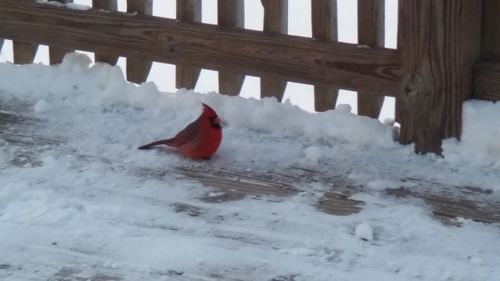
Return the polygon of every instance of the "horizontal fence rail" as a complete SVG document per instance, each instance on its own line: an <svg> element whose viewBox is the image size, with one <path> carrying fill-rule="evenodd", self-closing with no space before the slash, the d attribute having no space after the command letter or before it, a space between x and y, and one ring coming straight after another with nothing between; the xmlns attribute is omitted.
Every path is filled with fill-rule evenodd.
<svg viewBox="0 0 500 281"><path fill-rule="evenodd" d="M303 37L266 33L255 31L204 24L190 23L152 16L102 12L95 10L88 11L72 10L25 1L2 0L0 7L0 37L15 40L21 40L69 49L77 49L105 54L112 54L174 64L179 64L217 70L231 70L257 76L267 72L285 80L312 84L318 82L334 85L345 89L362 90L378 93L398 93L401 79L401 69L398 51L384 48L361 48L354 44L335 42L323 42Z"/></svg>

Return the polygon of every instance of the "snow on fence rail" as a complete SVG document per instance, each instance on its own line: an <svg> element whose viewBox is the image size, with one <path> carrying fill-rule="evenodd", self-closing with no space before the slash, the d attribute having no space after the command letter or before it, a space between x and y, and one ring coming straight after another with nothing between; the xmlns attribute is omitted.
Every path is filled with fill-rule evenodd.
<svg viewBox="0 0 500 281"><path fill-rule="evenodd" d="M38 44L50 45L50 63L59 63L66 52L77 49L95 52L96 60L115 64L118 56L127 57L127 80L134 82L146 81L152 61L164 62L176 65L176 87L181 88L195 88L201 68L219 70L219 92L228 95L238 95L246 74L261 76L261 96L274 96L281 100L287 81L314 84L315 110L322 111L334 108L339 88L358 90L358 112L362 115L378 117L385 96L396 96L396 119L401 124L400 143L415 143L416 152L441 152L441 139L461 136L461 104L473 95L481 99L500 100L500 66L484 62L480 59L497 59L500 49L498 22L496 15L500 10L500 4L495 0L399 0L398 50L384 48L384 0L358 0L358 37L359 45L337 42L337 22L336 0L311 0L312 38L287 35L287 0L261 0L264 10L264 28L263 32L244 29L244 11L243 0L218 0L218 25L200 24L202 0L177 0L177 20L152 17L152 0L127 0L127 13L118 13L116 0L93 0L93 10L78 10L52 5L43 5L32 0L0 0L0 37L14 40L14 63L32 63Z"/></svg>

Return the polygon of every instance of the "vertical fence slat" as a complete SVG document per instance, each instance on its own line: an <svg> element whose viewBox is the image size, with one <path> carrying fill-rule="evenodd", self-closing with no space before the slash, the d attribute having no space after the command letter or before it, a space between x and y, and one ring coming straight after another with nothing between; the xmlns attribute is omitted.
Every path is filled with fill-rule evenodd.
<svg viewBox="0 0 500 281"><path fill-rule="evenodd" d="M144 59L131 57L127 57L126 70L127 68L127 80L136 83L142 83L147 79L152 63L151 61L145 61ZM152 0L127 0L127 13L133 13L135 12L139 14L152 15Z"/></svg>
<svg viewBox="0 0 500 281"><path fill-rule="evenodd" d="M481 15L482 1L472 0L399 0L399 39L403 68L406 72L403 78L402 91L397 97L399 114L401 126L400 142L406 144L414 142L416 152L420 153L433 152L440 154L442 139L450 137L460 137L461 131L461 113L463 101L472 95L472 72L473 64L480 58L481 40Z"/></svg>
<svg viewBox="0 0 500 281"><path fill-rule="evenodd" d="M288 32L288 0L261 0L264 10L264 20L263 31L265 32L285 34ZM286 88L287 82L272 75L267 74L262 76L260 81L261 85L261 97L276 97L280 102L282 99Z"/></svg>
<svg viewBox="0 0 500 281"><path fill-rule="evenodd" d="M500 11L500 1L496 0L483 0L483 24L482 51L482 58L485 60L489 60L500 61L500 17L499 19Z"/></svg>
<svg viewBox="0 0 500 281"><path fill-rule="evenodd" d="M188 22L201 22L202 10L202 4L201 0L177 0L177 5L176 16L177 20ZM200 72L200 68L193 67L189 66L180 65L176 65L176 88L194 89L198 80Z"/></svg>
<svg viewBox="0 0 500 281"><path fill-rule="evenodd" d="M312 37L318 40L329 41L337 41L337 0L311 0ZM314 98L315 110L320 112L335 108L338 95L338 88L332 85L318 83L314 85Z"/></svg>
<svg viewBox="0 0 500 281"><path fill-rule="evenodd" d="M5 39L0 39L0 53L1 51L3 46L4 40Z"/></svg>
<svg viewBox="0 0 500 281"><path fill-rule="evenodd" d="M62 62L64 58L65 55L74 51L75 50L59 48L55 47L49 47L49 61L51 65L58 64Z"/></svg>
<svg viewBox="0 0 500 281"><path fill-rule="evenodd" d="M13 53L14 63L17 64L29 64L33 63L33 61L37 52L38 46L38 44L17 41L13 41Z"/></svg>
<svg viewBox="0 0 500 281"><path fill-rule="evenodd" d="M112 11L117 11L118 9L117 4L117 0L92 0L92 4L94 8ZM107 63L111 65L116 65L116 64L118 60L118 56L103 54L99 53L95 53L94 55L96 63L97 62L102 62Z"/></svg>
<svg viewBox="0 0 500 281"><path fill-rule="evenodd" d="M358 44L373 47L383 47L385 38L385 0L358 0ZM384 101L384 96L379 96L360 91L358 93L358 114L374 118L378 118Z"/></svg>
<svg viewBox="0 0 500 281"><path fill-rule="evenodd" d="M55 47L53 47L49 46L49 62L51 65L58 64L62 62L64 57L67 53L73 52L74 50ZM56 0L57 2L64 3L73 3L73 0Z"/></svg>
<svg viewBox="0 0 500 281"><path fill-rule="evenodd" d="M244 28L244 0L218 0L218 23L220 26L231 27L237 27ZM228 95L235 96L239 94L244 81L245 75L228 71L219 71L219 92L223 94Z"/></svg>

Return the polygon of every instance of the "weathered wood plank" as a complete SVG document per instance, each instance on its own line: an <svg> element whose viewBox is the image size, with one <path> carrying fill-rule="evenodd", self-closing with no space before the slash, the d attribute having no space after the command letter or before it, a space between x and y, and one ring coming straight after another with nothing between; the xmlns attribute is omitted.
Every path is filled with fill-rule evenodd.
<svg viewBox="0 0 500 281"><path fill-rule="evenodd" d="M131 57L127 57L126 70L127 76L127 80L136 83L140 83L145 82L149 74L152 64L152 62L141 57L133 57L129 56ZM136 13L140 15L152 15L152 0L127 0L127 13Z"/></svg>
<svg viewBox="0 0 500 281"><path fill-rule="evenodd" d="M473 84L474 92L472 97L477 99L481 99L493 101L500 101L500 63L488 62L482 62L475 65L474 70L474 79Z"/></svg>
<svg viewBox="0 0 500 281"><path fill-rule="evenodd" d="M399 112L401 127L400 142L404 144L415 143L415 151L421 153L433 152L441 154L441 143L443 138L454 137L460 138L461 130L461 114L463 101L472 95L472 72L473 64L479 59L480 53L481 19L482 2L474 0L401 0L399 7L399 19L406 19L400 21L399 36L403 66L407 73L405 74L397 108Z"/></svg>
<svg viewBox="0 0 500 281"><path fill-rule="evenodd" d="M233 27L244 28L244 0L217 0L218 18L218 25L225 27ZM243 73L239 72L221 70L219 73L219 92L226 95L235 96L239 95L242 86L244 81L245 76Z"/></svg>
<svg viewBox="0 0 500 281"><path fill-rule="evenodd" d="M500 61L500 19L498 15L500 14L500 1L496 0L483 0L483 7L482 44L482 59L485 60Z"/></svg>
<svg viewBox="0 0 500 281"><path fill-rule="evenodd" d="M361 45L365 45L371 47L383 47L385 42L385 0L358 0L358 43ZM358 91L358 114L361 115L373 118L378 118L384 101L383 93L377 96L368 94L363 91Z"/></svg>
<svg viewBox="0 0 500 281"><path fill-rule="evenodd" d="M433 216L445 222L451 223L458 218L465 218L480 222L491 223L500 223L500 213L497 206L498 202L490 201L492 202L474 200L461 198L457 196L451 196L444 194L440 194L426 190L421 190L405 188L401 187L402 188L386 189L384 192L389 195L399 198L405 198L409 197L423 199L432 208ZM441 219L443 218L449 219L447 221Z"/></svg>
<svg viewBox="0 0 500 281"><path fill-rule="evenodd" d="M311 0L312 37L318 40L325 41L336 41L338 37L337 26L337 0ZM336 103L338 96L338 87L324 83L314 83L314 98L315 110L320 112L335 108Z"/></svg>
<svg viewBox="0 0 500 281"><path fill-rule="evenodd" d="M49 46L49 63L52 65L56 64L60 64L63 60L65 55L74 51L75 50L69 49L60 48ZM73 0L54 0L63 4L68 3L73 3Z"/></svg>
<svg viewBox="0 0 500 281"><path fill-rule="evenodd" d="M288 31L288 0L261 0L264 10L264 18L263 31L278 34L286 34ZM261 97L276 97L280 102L282 99L288 82L269 74L261 76L260 81Z"/></svg>
<svg viewBox="0 0 500 281"><path fill-rule="evenodd" d="M118 11L117 0L92 0L92 4L94 8L101 10L112 11ZM119 56L106 54L99 53L95 53L94 58L96 62L102 62L107 63L111 65L116 65Z"/></svg>
<svg viewBox="0 0 500 281"><path fill-rule="evenodd" d="M73 52L75 50L59 48L55 47L49 47L49 62L51 65L60 64L63 60L66 54L69 53Z"/></svg>
<svg viewBox="0 0 500 281"><path fill-rule="evenodd" d="M176 16L177 20L185 22L201 22L202 14L202 4L201 0L177 0ZM176 88L194 89L198 80L201 69L196 67L187 66L178 64L176 67Z"/></svg>
<svg viewBox="0 0 500 281"><path fill-rule="evenodd" d="M38 49L38 44L29 43L23 41L13 40L13 53L14 63L17 64L29 64L33 63L35 57Z"/></svg>
<svg viewBox="0 0 500 281"><path fill-rule="evenodd" d="M170 19L146 16L132 16L125 14L94 11L79 11L39 4L28 1L2 0L0 7L0 36L9 39L22 39L67 48L77 48L83 50L125 56L130 56L174 64L187 64L204 68L218 70L224 69L256 76L266 73L276 74L281 78L300 83L322 83L333 84L346 89L368 90L379 92L397 93L400 89L401 67L399 52L395 50L379 48L360 48L353 44L337 42L326 43L307 38L278 34L270 35L255 31L221 27L205 24L193 24L180 22Z"/></svg>

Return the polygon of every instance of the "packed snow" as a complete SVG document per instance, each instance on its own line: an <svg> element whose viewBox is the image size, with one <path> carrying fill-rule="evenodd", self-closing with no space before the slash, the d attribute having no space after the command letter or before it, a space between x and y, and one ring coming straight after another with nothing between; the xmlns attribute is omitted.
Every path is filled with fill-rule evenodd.
<svg viewBox="0 0 500 281"><path fill-rule="evenodd" d="M33 147L34 161L12 165L18 147L0 137L0 279L5 280L51 280L61 267L78 267L77 276L83 278L96 271L130 280L306 280L497 280L500 275L500 230L498 226L462 220L461 227L447 226L431 217L429 207L417 200L398 201L379 195L380 189L398 187L401 177L414 177L460 185L480 186L497 194L500 190L499 158L500 154L499 131L500 105L487 102L467 102L464 107L464 134L461 141L447 140L444 145L444 157L414 155L412 146L402 146L393 141L391 125L351 113L348 106L322 113L309 113L289 103L280 103L273 98L258 100L181 90L175 93L160 92L152 81L138 85L125 82L121 68L98 63L93 65L87 55L71 54L59 66L0 64L0 100L4 105L21 104L26 106L25 115L34 117L39 123L40 132L57 140L58 144ZM200 167L231 168L250 173L274 171L300 177L300 171L312 170L321 175L342 175L365 187L367 191L354 195L366 203L361 212L348 216L335 216L320 212L313 206L316 194L329 190L330 182L312 183L297 181L298 195L280 200L263 200L248 198L216 204L198 200L207 193L216 197L218 193L174 172L176 167L189 165ZM154 139L172 136L200 114L201 102L207 103L215 109L226 124L222 145L216 155L208 161L189 161L168 148L141 152L136 147ZM163 172L158 176L136 173L142 169ZM198 206L187 213L178 211L179 206Z"/></svg>

